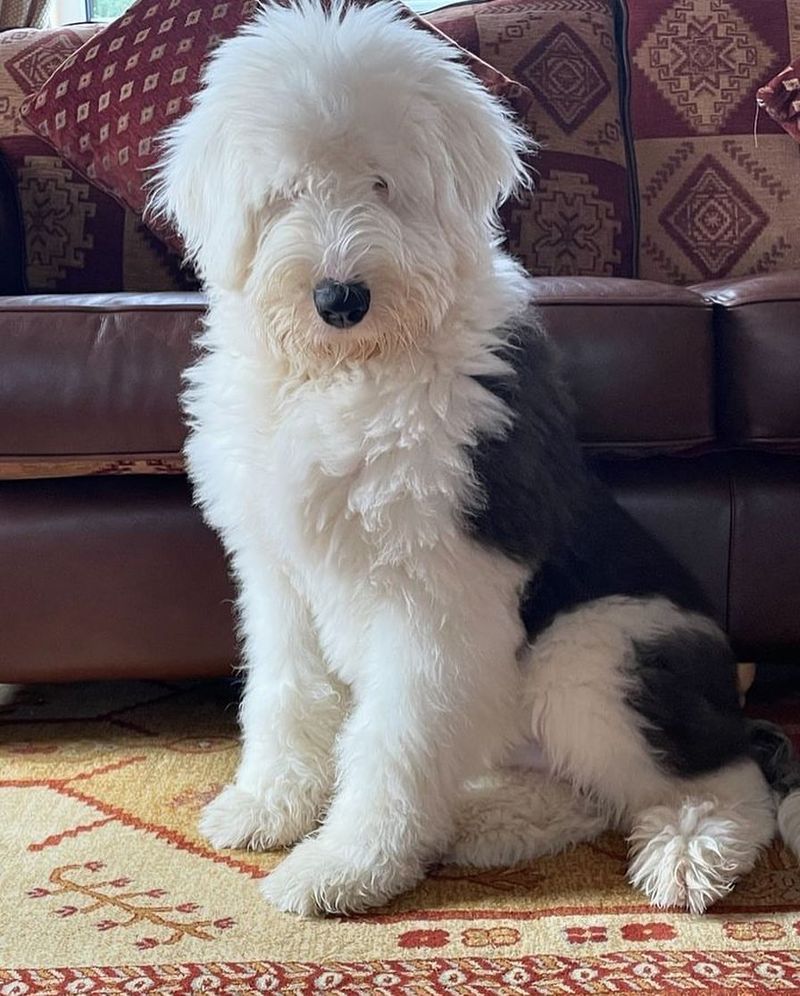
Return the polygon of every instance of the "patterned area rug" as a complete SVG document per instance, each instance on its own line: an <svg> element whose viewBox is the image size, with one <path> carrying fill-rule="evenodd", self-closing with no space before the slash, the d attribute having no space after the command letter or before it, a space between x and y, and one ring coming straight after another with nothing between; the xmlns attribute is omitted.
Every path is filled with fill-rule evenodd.
<svg viewBox="0 0 800 996"><path fill-rule="evenodd" d="M777 844L733 894L705 917L649 909L625 883L625 843L613 834L564 855L507 871L438 870L419 888L378 912L356 919L300 920L273 912L259 897L258 880L269 873L281 856L211 851L195 831L199 810L231 776L236 762L235 690L227 681L194 684L132 683L40 687L24 691L20 700L0 713L0 988L2 996L35 994L322 993L393 996L603 993L800 993L800 869ZM786 720L798 717L797 703L781 708Z"/></svg>

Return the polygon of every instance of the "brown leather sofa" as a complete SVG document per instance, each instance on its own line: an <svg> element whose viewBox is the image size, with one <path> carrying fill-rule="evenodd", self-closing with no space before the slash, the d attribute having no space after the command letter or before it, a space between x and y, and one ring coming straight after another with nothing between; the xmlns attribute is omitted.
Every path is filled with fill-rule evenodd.
<svg viewBox="0 0 800 996"><path fill-rule="evenodd" d="M0 364L0 683L130 676L163 678L224 674L235 660L230 587L220 546L193 508L179 459L183 433L177 403L180 375L192 354L191 336L204 310L200 294L24 295L21 270L21 237L14 199L0 181ZM543 317L561 348L580 411L580 432L588 454L624 504L685 562L703 585L742 659L791 659L800 648L800 272L788 271L684 289L644 281L592 278L538 278L536 288Z"/></svg>

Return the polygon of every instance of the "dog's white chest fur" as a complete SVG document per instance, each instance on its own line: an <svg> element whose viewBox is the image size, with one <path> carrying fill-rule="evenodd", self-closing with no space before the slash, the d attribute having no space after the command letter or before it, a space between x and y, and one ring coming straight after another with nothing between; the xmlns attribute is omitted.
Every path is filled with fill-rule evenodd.
<svg viewBox="0 0 800 996"><path fill-rule="evenodd" d="M188 407L200 426L191 439L188 452L207 514L221 525L245 519L264 536L272 550L293 573L331 571L377 582L384 571L402 567L415 577L424 573L431 560L441 557L458 534L457 521L474 488L467 448L481 427L475 422L497 419L488 394L486 410L476 418L474 397L480 390L470 378L426 363L416 369L408 362L392 371L367 368L316 381L283 382L276 391L267 363L255 368L250 359L220 353L208 356L194 369ZM214 493L205 488L202 466L222 456L230 471L223 483L215 476ZM207 418L209 405L214 407L214 420ZM231 505L239 510L232 518Z"/></svg>
<svg viewBox="0 0 800 996"><path fill-rule="evenodd" d="M339 385L325 392L300 392L292 412L282 419L271 446L275 460L273 481L297 526L298 552L335 562L337 567L371 570L402 564L419 569L419 557L445 539L462 498L469 464L440 411L434 409L436 384L429 381L395 387L391 394L376 383L363 381Z"/></svg>

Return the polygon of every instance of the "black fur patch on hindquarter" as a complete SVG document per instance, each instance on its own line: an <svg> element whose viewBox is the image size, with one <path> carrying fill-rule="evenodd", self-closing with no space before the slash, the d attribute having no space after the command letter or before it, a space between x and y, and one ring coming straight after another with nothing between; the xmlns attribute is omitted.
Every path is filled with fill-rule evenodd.
<svg viewBox="0 0 800 996"><path fill-rule="evenodd" d="M739 705L736 678L736 661L725 636L687 628L645 641L634 641L633 675L637 688L628 695L627 702L643 719L642 732L662 766L672 773L685 777L703 774L749 754L750 739L746 723Z"/></svg>

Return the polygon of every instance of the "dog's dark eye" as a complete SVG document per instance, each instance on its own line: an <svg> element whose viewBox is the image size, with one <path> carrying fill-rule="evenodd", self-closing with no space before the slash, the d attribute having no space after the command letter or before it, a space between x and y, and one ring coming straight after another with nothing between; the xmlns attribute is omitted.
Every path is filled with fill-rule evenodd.
<svg viewBox="0 0 800 996"><path fill-rule="evenodd" d="M373 178L373 189L379 193L384 194L388 193L388 183L383 177L377 176Z"/></svg>

